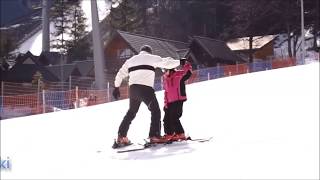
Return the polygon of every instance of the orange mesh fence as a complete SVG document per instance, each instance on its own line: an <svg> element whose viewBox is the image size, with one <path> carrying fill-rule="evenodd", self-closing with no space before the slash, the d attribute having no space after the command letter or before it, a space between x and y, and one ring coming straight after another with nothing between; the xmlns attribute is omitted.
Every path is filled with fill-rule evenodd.
<svg viewBox="0 0 320 180"><path fill-rule="evenodd" d="M1 118L3 119L40 113L56 111L62 109L68 109L94 105L113 101L115 100L112 95L113 88L110 88L102 90L88 90L87 88L79 90L75 89L64 91L41 91L38 93L34 93L40 90L31 85L20 84L21 88L19 89L18 83L7 83L1 87L5 90L14 91L14 90L20 93L20 89L25 89L25 92L33 92L32 94L16 95L11 95L9 96L4 93L0 97ZM189 84L197 82L221 77L246 73L250 71L254 72L269 69L269 65L273 69L297 65L295 58L287 58L285 59L275 59L271 61L256 62L251 64L245 64L229 65L204 69L194 71L186 83ZM119 88L121 94L120 99L125 99L129 97L129 87L125 85ZM162 83L160 78L155 80L155 90L162 90ZM261 68L259 67L262 62Z"/></svg>
<svg viewBox="0 0 320 180"><path fill-rule="evenodd" d="M27 95L7 96L3 96L2 99L1 116L3 118L7 118L23 116L41 113L41 105L42 103L38 96L38 94L27 94Z"/></svg>
<svg viewBox="0 0 320 180"><path fill-rule="evenodd" d="M78 92L79 96L79 100L81 100L85 101L86 105L90 106L93 105L100 104L104 103L109 102L111 101L110 94L111 93L107 91L109 90L79 90ZM75 98L74 100L76 100Z"/></svg>
<svg viewBox="0 0 320 180"><path fill-rule="evenodd" d="M193 71L191 77L187 80L186 84L191 84L192 83L199 82L199 80L198 71Z"/></svg>
<svg viewBox="0 0 320 180"><path fill-rule="evenodd" d="M74 108L73 103L73 94L74 90L71 90L67 91L44 91L44 97L43 95L44 100L45 110L46 112L50 112L62 109L67 109Z"/></svg>
<svg viewBox="0 0 320 180"><path fill-rule="evenodd" d="M225 65L224 67L223 65L224 75L225 76L230 76L236 74L236 66L234 65Z"/></svg>
<svg viewBox="0 0 320 180"><path fill-rule="evenodd" d="M296 60L293 58L289 58L285 59L274 59L272 62L272 69L274 69L286 67L292 66L296 65Z"/></svg>
<svg viewBox="0 0 320 180"><path fill-rule="evenodd" d="M244 74L249 72L249 68L248 64L238 64L237 67L237 74Z"/></svg>
<svg viewBox="0 0 320 180"><path fill-rule="evenodd" d="M223 66L224 74L224 76L228 76L241 74L248 73L249 71L249 66L246 64L238 64L236 65L227 65Z"/></svg>
<svg viewBox="0 0 320 180"><path fill-rule="evenodd" d="M129 97L129 86L122 86L119 88L120 94L120 98L118 99L122 100L120 99L125 99Z"/></svg>

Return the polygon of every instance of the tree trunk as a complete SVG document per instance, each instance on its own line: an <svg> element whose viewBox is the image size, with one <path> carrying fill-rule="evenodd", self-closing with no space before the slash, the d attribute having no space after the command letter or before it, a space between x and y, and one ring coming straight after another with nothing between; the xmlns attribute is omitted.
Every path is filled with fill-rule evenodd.
<svg viewBox="0 0 320 180"><path fill-rule="evenodd" d="M288 53L289 57L292 57L292 53L291 40L290 26L287 22L286 26L287 28L287 35L288 39L287 37L288 45Z"/></svg>
<svg viewBox="0 0 320 180"><path fill-rule="evenodd" d="M298 40L299 38L298 34L294 33L293 38L294 42L293 47L294 53L293 51L293 56L296 57L296 55L297 51L300 46L300 45L297 47Z"/></svg>
<svg viewBox="0 0 320 180"><path fill-rule="evenodd" d="M319 22L320 24L319 20L320 16L319 17L320 6L319 8L320 3L319 5L320 0L316 0L316 17L314 29L313 45L313 49L317 51L317 36L319 29Z"/></svg>
<svg viewBox="0 0 320 180"><path fill-rule="evenodd" d="M252 63L253 61L253 37L254 36L250 35L249 40L249 62Z"/></svg>

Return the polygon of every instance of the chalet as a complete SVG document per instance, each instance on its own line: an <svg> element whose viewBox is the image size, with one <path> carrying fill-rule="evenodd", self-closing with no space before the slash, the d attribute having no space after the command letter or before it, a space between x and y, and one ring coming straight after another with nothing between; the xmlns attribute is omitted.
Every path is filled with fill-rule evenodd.
<svg viewBox="0 0 320 180"><path fill-rule="evenodd" d="M3 80L5 81L14 82L31 82L33 78L34 75L38 72L40 72L42 76L46 79L52 80L56 80L56 77L52 74L39 63L38 59L39 58L28 51L28 52L24 54L20 54L15 60L15 62L13 66L7 71L4 74Z"/></svg>
<svg viewBox="0 0 320 180"><path fill-rule="evenodd" d="M162 57L171 57L177 59L181 58L181 53L179 52L183 49L188 49L188 43L177 41L159 38L153 37L137 34L130 33L118 30L113 32L110 39L106 44L104 50L106 60L106 64L107 70L109 74L115 74L125 61L126 60L134 55L138 54L141 46L146 44L150 45L153 49L153 53Z"/></svg>
<svg viewBox="0 0 320 180"><path fill-rule="evenodd" d="M241 58L236 55L223 41L209 38L206 37L194 36L189 46L189 50L185 55L189 61L192 61L194 65L195 63L199 68L206 67L210 67L220 65L224 65L228 64L230 65L240 63L244 63L245 61Z"/></svg>
<svg viewBox="0 0 320 180"><path fill-rule="evenodd" d="M61 65L57 65L45 66L44 68L46 69L58 79L52 80L53 81L60 81L67 82L71 75L74 76L80 76L81 74L77 68L75 64L65 64Z"/></svg>
<svg viewBox="0 0 320 180"><path fill-rule="evenodd" d="M73 62L78 70L79 70L80 76L87 77L94 77L95 73L94 72L94 61L92 60L87 60L83 61L73 61Z"/></svg>
<svg viewBox="0 0 320 180"><path fill-rule="evenodd" d="M67 57L62 55L58 52L42 52L39 57L38 60L38 61L42 66L57 65L66 64L66 61Z"/></svg>
<svg viewBox="0 0 320 180"><path fill-rule="evenodd" d="M162 57L171 57L177 59L185 57L192 63L194 67L202 68L203 67L210 67L220 65L242 63L246 61L239 57L222 41L205 37L194 36L189 43L154 37L131 33L117 30L111 32L108 39L105 43L104 50L105 61L108 78L113 79L116 73L126 60L134 55L138 54L141 46L147 44L153 48L153 53ZM74 61L70 64L65 64L67 58L56 52L42 52L39 57L28 52L22 56L19 56L15 65L6 74L5 81L26 82L30 82L32 79L35 73L40 72L45 81L52 81L59 82L68 80L70 76L85 77L94 77L94 63L92 60L82 61ZM162 74L159 70L155 72L157 76Z"/></svg>
<svg viewBox="0 0 320 180"><path fill-rule="evenodd" d="M67 81L70 76L72 75L76 76L80 76L81 74L75 64L53 65L50 62L54 61L47 56L42 54L38 57L29 52L25 54L19 55L14 64L13 67L4 73L3 78L4 81L15 82L31 82L36 73L40 73L45 81L51 81L55 82L60 81Z"/></svg>
<svg viewBox="0 0 320 180"><path fill-rule="evenodd" d="M268 59L274 55L274 41L276 37L277 36L272 35L268 35L266 36L259 36L253 37L253 42L252 47L253 45L252 51L253 49L253 59L256 60L264 60ZM227 42L228 47L237 54L244 59L249 59L249 37L245 37L241 38L233 39Z"/></svg>

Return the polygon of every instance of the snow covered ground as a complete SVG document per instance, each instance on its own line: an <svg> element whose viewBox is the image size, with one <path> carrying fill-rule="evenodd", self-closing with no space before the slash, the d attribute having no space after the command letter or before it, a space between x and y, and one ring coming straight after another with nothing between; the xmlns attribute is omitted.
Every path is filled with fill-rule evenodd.
<svg viewBox="0 0 320 180"><path fill-rule="evenodd" d="M161 179L165 178L200 179L206 178L213 179L273 179L319 179L319 62L311 64L229 77L187 85L187 91L189 98L184 107L184 113L181 120L187 133L192 137L197 138L213 136L213 141L205 143L194 143L150 149L142 151L120 154L115 153L111 146L116 135L118 126L128 108L128 100L124 100L90 107L5 120L0 122L1 128L1 158L10 161L11 169L1 171L1 179L70 179L96 179L100 178L109 179ZM129 131L128 137L133 141L137 142L147 137L151 115L143 104ZM157 93L157 97L162 107L163 91Z"/></svg>

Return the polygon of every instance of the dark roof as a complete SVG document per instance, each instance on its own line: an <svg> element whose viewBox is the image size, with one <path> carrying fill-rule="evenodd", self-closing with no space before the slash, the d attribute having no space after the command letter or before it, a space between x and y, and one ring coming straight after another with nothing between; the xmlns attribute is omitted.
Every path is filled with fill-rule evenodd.
<svg viewBox="0 0 320 180"><path fill-rule="evenodd" d="M186 57L189 51L189 49L180 49L182 50L178 50L177 52L179 56L179 58L181 58Z"/></svg>
<svg viewBox="0 0 320 180"><path fill-rule="evenodd" d="M130 33L118 30L117 32L131 47L134 52L137 53L140 51L140 47L143 45L149 45L153 48L153 53L162 57L168 57L179 58L179 54L176 52L180 50L180 49L184 49L188 48L188 43L159 38L153 37L137 34Z"/></svg>
<svg viewBox="0 0 320 180"><path fill-rule="evenodd" d="M62 65L55 65L47 66L43 67L45 68L61 81L61 80L66 81L67 81L70 76L74 73L76 73L80 74L75 64L66 64Z"/></svg>
<svg viewBox="0 0 320 180"><path fill-rule="evenodd" d="M78 69L81 75L84 76L88 76L88 75L94 68L94 61L92 60L88 60L86 61L74 61L74 63Z"/></svg>
<svg viewBox="0 0 320 180"><path fill-rule="evenodd" d="M63 61L65 61L61 59L64 57L58 52L42 52L39 57L39 62L43 65L60 65L60 64L62 60L62 64L64 64Z"/></svg>
<svg viewBox="0 0 320 180"><path fill-rule="evenodd" d="M28 14L31 10L25 4L24 5L22 0L1 0L0 2L1 14L0 18L1 18L0 24L2 28L2 26L7 25L11 23L17 19L22 17Z"/></svg>
<svg viewBox="0 0 320 180"><path fill-rule="evenodd" d="M2 65L5 70L8 70L12 68L17 65L24 64L25 64L25 62L29 57L33 63L28 62L30 63L27 64L39 64L37 65L41 64L38 62L38 56L33 55L29 50L28 52L23 54L24 53L17 54L19 55L14 58L16 59L8 59L3 62Z"/></svg>
<svg viewBox="0 0 320 180"><path fill-rule="evenodd" d="M15 66L7 72L6 73L5 81L24 82L31 82L35 73L38 71L41 73L44 79L44 80L51 81L58 81L58 78L54 76L54 75L44 68L36 64L18 64Z"/></svg>
<svg viewBox="0 0 320 180"><path fill-rule="evenodd" d="M33 76L38 70L42 75L45 81L67 81L70 76L73 75L77 76L82 75L87 75L82 73L89 73L93 68L93 60L92 62L88 61L73 63L74 64L54 65L44 66L40 63L37 62L37 59L33 59L33 57L29 55L27 56L21 56L18 60L18 61L10 70L6 72L5 76L5 80L7 81L24 82L28 82L32 81ZM35 61L37 63L29 64L24 64L24 61L29 57ZM77 68L80 67L80 69ZM80 71L81 68L81 72Z"/></svg>
<svg viewBox="0 0 320 180"><path fill-rule="evenodd" d="M29 51L24 54L20 54L17 58L16 57L15 64L13 65L24 64L24 63L29 57L34 63L35 64L41 65L40 64L38 60L38 57L40 56L36 56L34 55Z"/></svg>
<svg viewBox="0 0 320 180"><path fill-rule="evenodd" d="M231 62L245 62L244 60L239 57L228 47L226 43L220 40L213 39L205 37L195 36L193 37L193 41L198 43L212 58L217 58L225 60Z"/></svg>

